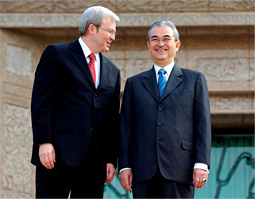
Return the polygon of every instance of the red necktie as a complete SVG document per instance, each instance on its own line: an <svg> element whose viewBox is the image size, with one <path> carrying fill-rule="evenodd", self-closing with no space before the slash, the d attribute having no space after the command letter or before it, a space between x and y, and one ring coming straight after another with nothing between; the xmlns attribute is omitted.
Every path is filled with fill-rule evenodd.
<svg viewBox="0 0 255 199"><path fill-rule="evenodd" d="M90 58L89 64L88 64L94 81L95 86L96 84L96 78L95 63L95 56L92 52L88 57Z"/></svg>

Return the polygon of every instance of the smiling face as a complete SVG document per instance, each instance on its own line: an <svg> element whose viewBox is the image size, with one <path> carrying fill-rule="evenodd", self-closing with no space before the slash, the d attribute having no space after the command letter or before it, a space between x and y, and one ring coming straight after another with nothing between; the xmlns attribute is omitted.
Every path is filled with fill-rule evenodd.
<svg viewBox="0 0 255 199"><path fill-rule="evenodd" d="M96 42L97 50L100 52L108 52L111 44L111 42L115 40L115 35L113 34L111 34L107 31L106 30L112 30L110 31L116 32L116 23L112 18L108 17L104 18L103 17L100 27L104 28L102 30L101 28L97 28L97 31L95 35L94 36L94 41Z"/></svg>
<svg viewBox="0 0 255 199"><path fill-rule="evenodd" d="M168 26L156 26L151 29L149 37L149 42L146 43L148 47L155 64L162 68L171 63L174 59L180 47L181 43L180 41L175 41L175 39L172 28Z"/></svg>

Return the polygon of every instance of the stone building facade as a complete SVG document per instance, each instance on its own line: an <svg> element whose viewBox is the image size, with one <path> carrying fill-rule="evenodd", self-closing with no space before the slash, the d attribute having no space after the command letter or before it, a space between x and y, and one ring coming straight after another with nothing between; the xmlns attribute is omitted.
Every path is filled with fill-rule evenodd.
<svg viewBox="0 0 255 199"><path fill-rule="evenodd" d="M226 132L233 131L238 134L249 134L254 127L254 85L255 75L254 46L255 4L253 0L130 0L44 0L37 1L25 0L20 1L6 0L0 0L0 7L0 151L0 198L34 198L34 168L30 163L32 140L32 134L30 116L30 101L35 69L44 48L51 43L72 41L78 38L78 29L80 17L85 9L90 6L99 5L105 6L117 13L121 20L117 27L118 35L109 52L104 54L109 58L120 68L122 77L122 92L124 87L126 79L130 76L151 68L153 63L146 45L146 37L148 28L153 22L164 19L173 21L179 30L182 45L176 59L177 64L181 67L188 68L203 72L207 78L210 96L212 124L213 132Z"/></svg>

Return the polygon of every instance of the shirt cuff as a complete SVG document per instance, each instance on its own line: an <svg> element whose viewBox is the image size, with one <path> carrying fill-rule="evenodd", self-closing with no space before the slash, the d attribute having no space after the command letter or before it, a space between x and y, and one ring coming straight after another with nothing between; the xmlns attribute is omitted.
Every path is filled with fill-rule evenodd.
<svg viewBox="0 0 255 199"><path fill-rule="evenodd" d="M131 170L131 168L124 168L120 170L119 173L120 173L125 170Z"/></svg>
<svg viewBox="0 0 255 199"><path fill-rule="evenodd" d="M203 163L195 163L194 168L194 169L198 168L196 169L201 169L205 170L209 173L208 167L209 166Z"/></svg>

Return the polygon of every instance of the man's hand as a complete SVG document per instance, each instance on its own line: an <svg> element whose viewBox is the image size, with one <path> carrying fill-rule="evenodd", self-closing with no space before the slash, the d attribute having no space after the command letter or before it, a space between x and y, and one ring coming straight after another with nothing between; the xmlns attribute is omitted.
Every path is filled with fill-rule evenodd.
<svg viewBox="0 0 255 199"><path fill-rule="evenodd" d="M43 166L44 166L48 169L50 169L54 168L54 162L56 162L55 157L55 151L53 145L50 143L43 143L45 144L40 144L39 150L39 154L40 160Z"/></svg>
<svg viewBox="0 0 255 199"><path fill-rule="evenodd" d="M198 188L202 188L207 182L208 176L208 171L201 169L197 169L197 168L193 170L193 181L194 187L198 189ZM207 181L203 181L204 178Z"/></svg>
<svg viewBox="0 0 255 199"><path fill-rule="evenodd" d="M131 193L130 185L131 187L132 185L133 175L131 170L130 169L126 169L126 170L121 171L119 175L121 185L124 189L130 193Z"/></svg>
<svg viewBox="0 0 255 199"><path fill-rule="evenodd" d="M105 179L105 183L109 183L112 182L112 181L114 177L116 172L115 169L114 165L111 163L107 163L107 178Z"/></svg>

